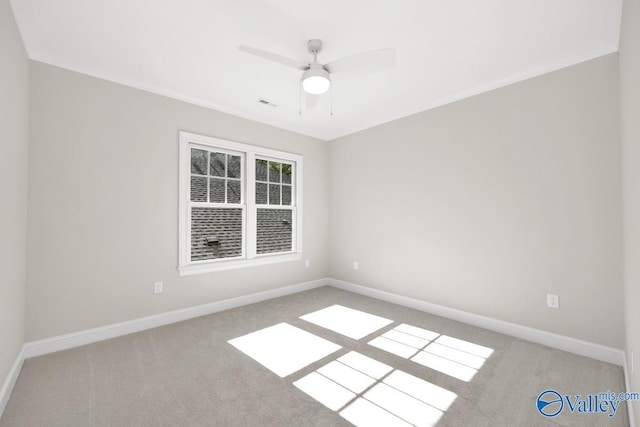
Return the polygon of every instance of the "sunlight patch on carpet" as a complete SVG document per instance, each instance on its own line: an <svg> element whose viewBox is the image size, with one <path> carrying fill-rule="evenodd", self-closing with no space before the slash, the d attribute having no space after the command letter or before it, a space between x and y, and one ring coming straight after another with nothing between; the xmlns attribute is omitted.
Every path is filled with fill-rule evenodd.
<svg viewBox="0 0 640 427"><path fill-rule="evenodd" d="M285 377L338 350L343 347L286 323L282 323L227 341L233 346L262 365L281 377Z"/></svg>
<svg viewBox="0 0 640 427"><path fill-rule="evenodd" d="M394 321L368 313L339 305L333 305L300 317L301 319L330 330L354 339L360 339L375 332L385 326L390 324Z"/></svg>
<svg viewBox="0 0 640 427"><path fill-rule="evenodd" d="M458 396L454 393L427 381L353 351L315 370L292 384L333 411L337 411L344 418L357 426L435 426Z"/></svg>
<svg viewBox="0 0 640 427"><path fill-rule="evenodd" d="M402 324L369 341L370 345L437 371L466 382L470 381L483 365L488 357L493 353L493 349L425 329L406 324Z"/></svg>

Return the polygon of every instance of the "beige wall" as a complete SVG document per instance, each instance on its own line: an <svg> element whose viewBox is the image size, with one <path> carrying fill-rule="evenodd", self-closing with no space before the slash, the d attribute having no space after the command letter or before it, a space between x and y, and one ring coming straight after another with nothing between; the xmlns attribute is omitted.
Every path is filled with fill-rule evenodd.
<svg viewBox="0 0 640 427"><path fill-rule="evenodd" d="M332 277L487 316L617 348L623 348L621 206L619 130L618 57L614 54L376 127L330 142L330 273ZM560 310L546 309L546 293L559 294ZM353 261L359 261L359 271L352 270Z"/></svg>
<svg viewBox="0 0 640 427"><path fill-rule="evenodd" d="M620 82L621 104L621 134L623 159L624 219L625 268L624 292L627 360L630 377L630 391L639 392L640 388L640 2L636 0L625 0L624 4L620 46ZM635 425L640 426L640 402L634 402ZM634 373L630 372L632 350L634 354Z"/></svg>
<svg viewBox="0 0 640 427"><path fill-rule="evenodd" d="M0 388L4 382L22 347L24 336L25 279L27 188L28 128L28 86L29 64L8 0L0 0L0 205Z"/></svg>
<svg viewBox="0 0 640 427"><path fill-rule="evenodd" d="M328 148L325 142L73 72L34 62L31 66L31 141L29 157L30 189L28 276L26 339L30 341L261 291L324 277L326 273L328 185L326 181ZM304 255L311 260L311 267L306 269L303 261L184 277L178 277L178 130L183 130L302 154L304 158ZM153 283L156 279L164 282L164 294L153 294Z"/></svg>

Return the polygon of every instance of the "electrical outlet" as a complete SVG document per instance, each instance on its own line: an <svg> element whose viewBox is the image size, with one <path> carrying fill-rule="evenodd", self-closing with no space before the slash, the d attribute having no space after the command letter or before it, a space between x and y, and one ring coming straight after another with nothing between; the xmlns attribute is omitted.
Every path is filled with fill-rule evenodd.
<svg viewBox="0 0 640 427"><path fill-rule="evenodd" d="M305 262L305 268L309 268L311 263L310 264L310 260L308 259L306 259Z"/></svg>
<svg viewBox="0 0 640 427"><path fill-rule="evenodd" d="M358 261L354 261L353 264L353 269L355 270L359 270L359 265Z"/></svg>
<svg viewBox="0 0 640 427"><path fill-rule="evenodd" d="M558 295L551 294L547 294L547 307L549 308L553 308L558 309L559 307L559 299Z"/></svg>
<svg viewBox="0 0 640 427"><path fill-rule="evenodd" d="M154 293L162 293L163 291L163 282L159 281L160 282L154 282Z"/></svg>

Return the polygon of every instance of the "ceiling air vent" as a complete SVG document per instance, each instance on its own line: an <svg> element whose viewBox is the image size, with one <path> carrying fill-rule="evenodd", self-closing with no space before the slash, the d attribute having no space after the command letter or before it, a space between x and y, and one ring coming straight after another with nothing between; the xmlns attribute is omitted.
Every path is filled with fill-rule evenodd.
<svg viewBox="0 0 640 427"><path fill-rule="evenodd" d="M259 99L258 102L264 105L267 105L273 107L277 107L277 105L267 100L263 99Z"/></svg>

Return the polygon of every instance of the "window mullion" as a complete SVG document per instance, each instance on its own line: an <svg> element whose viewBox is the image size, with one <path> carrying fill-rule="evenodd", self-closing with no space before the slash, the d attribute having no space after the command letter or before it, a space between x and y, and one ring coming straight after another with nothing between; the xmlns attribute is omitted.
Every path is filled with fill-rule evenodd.
<svg viewBox="0 0 640 427"><path fill-rule="evenodd" d="M302 248L303 236L301 224L302 224L302 196L301 192L303 177L302 162L296 162L292 167L292 178L291 182L292 188L292 213L295 220L294 236L295 242L295 252L302 252Z"/></svg>
<svg viewBox="0 0 640 427"><path fill-rule="evenodd" d="M229 174L228 167L228 163L229 155L225 153L224 159L225 157L224 168L224 174L223 179L225 203L228 203L228 178Z"/></svg>
<svg viewBox="0 0 640 427"><path fill-rule="evenodd" d="M211 202L210 193L210 187L211 183L210 170L211 152L207 150L206 174L206 181L207 195L206 202Z"/></svg>
<svg viewBox="0 0 640 427"><path fill-rule="evenodd" d="M251 152L246 152L246 169L245 173L246 181L245 204L246 202L246 220L245 229L246 255L247 259L255 258L257 250L256 246L257 226L257 212L255 200L255 153Z"/></svg>

